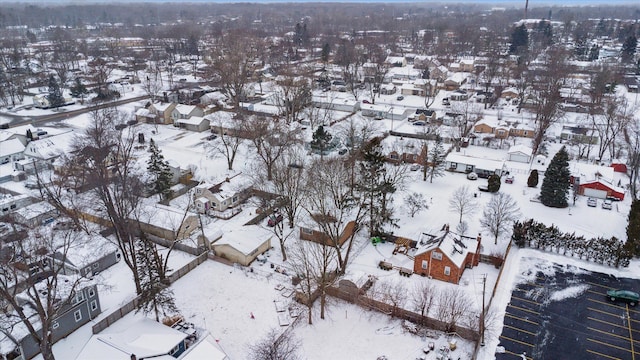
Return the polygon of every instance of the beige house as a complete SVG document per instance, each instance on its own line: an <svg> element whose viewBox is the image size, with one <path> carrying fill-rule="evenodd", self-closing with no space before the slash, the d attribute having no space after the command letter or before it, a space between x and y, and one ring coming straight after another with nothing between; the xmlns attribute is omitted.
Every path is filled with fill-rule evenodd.
<svg viewBox="0 0 640 360"><path fill-rule="evenodd" d="M194 188L194 203L198 213L211 214L214 212L221 212L234 207L240 204L250 196L252 185L249 179L240 173L217 184L201 183Z"/></svg>
<svg viewBox="0 0 640 360"><path fill-rule="evenodd" d="M249 225L228 231L224 231L222 237L218 240L211 244L211 248L217 256L221 257L244 266L248 266L252 262L260 255L267 251L271 246L271 241L272 233L258 226L253 225Z"/></svg>
<svg viewBox="0 0 640 360"><path fill-rule="evenodd" d="M165 103L159 102L161 103L157 103L151 104L148 108L149 112L155 116L155 122L159 124L166 124L164 125L171 124L173 121L171 115L176 105L175 103Z"/></svg>
<svg viewBox="0 0 640 360"><path fill-rule="evenodd" d="M140 212L137 219L141 230L145 232L167 240L181 240L189 237L191 233L199 227L198 218L196 214L180 209L155 203L153 204L141 205Z"/></svg>
<svg viewBox="0 0 640 360"><path fill-rule="evenodd" d="M204 112L202 108L194 105L177 104L171 112L171 117L173 124L177 124L178 120L183 119L188 119L192 117L204 117Z"/></svg>

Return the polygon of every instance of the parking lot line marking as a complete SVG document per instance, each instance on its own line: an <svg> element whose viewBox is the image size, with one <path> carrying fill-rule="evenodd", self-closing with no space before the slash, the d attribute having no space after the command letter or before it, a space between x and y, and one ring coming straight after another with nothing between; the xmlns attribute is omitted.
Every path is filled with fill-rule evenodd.
<svg viewBox="0 0 640 360"><path fill-rule="evenodd" d="M504 327L516 330L516 331L528 334L534 336L536 336L536 333L535 333L518 328L513 326L507 325L506 324L502 326Z"/></svg>
<svg viewBox="0 0 640 360"><path fill-rule="evenodd" d="M531 313L538 315L541 313L533 310L520 307L509 304L508 306L513 308L516 309Z"/></svg>
<svg viewBox="0 0 640 360"><path fill-rule="evenodd" d="M618 318L623 314L609 312L607 311L602 310L589 307L587 309L592 311L607 315Z"/></svg>
<svg viewBox="0 0 640 360"><path fill-rule="evenodd" d="M630 321L627 322L629 331L629 337L631 346L632 360L635 360L635 358L634 343L631 325L631 321ZM627 319L631 319L630 316L629 310L629 306L628 303L626 307L627 313Z"/></svg>
<svg viewBox="0 0 640 360"><path fill-rule="evenodd" d="M611 287L610 286L606 286L598 283L590 282L587 281L586 283L592 285L607 289L611 289Z"/></svg>
<svg viewBox="0 0 640 360"><path fill-rule="evenodd" d="M625 336L619 335L606 331L605 331L590 327L587 327L587 330L588 329L595 332L604 334L605 335L610 336L624 340L631 341L631 344L633 348L633 342L631 338Z"/></svg>
<svg viewBox="0 0 640 360"><path fill-rule="evenodd" d="M506 313L505 316L519 320L525 322L530 323L534 325L539 326L539 324L537 322L531 321L527 319L525 319L512 315L508 313Z"/></svg>
<svg viewBox="0 0 640 360"><path fill-rule="evenodd" d="M588 349L587 348L587 352L597 355L601 357L610 359L615 360L622 360L622 359L608 355L604 354Z"/></svg>
<svg viewBox="0 0 640 360"><path fill-rule="evenodd" d="M623 309L624 307L611 302L598 300L590 298L587 298L588 301L594 302L600 304L606 305L612 307Z"/></svg>
<svg viewBox="0 0 640 360"><path fill-rule="evenodd" d="M611 326L625 329L628 327L621 325L613 323L603 320L591 317L586 318L593 321L594 321Z"/></svg>
<svg viewBox="0 0 640 360"><path fill-rule="evenodd" d="M514 296L512 296L512 298L522 301L538 305L540 305L540 303L532 300L527 299Z"/></svg>
<svg viewBox="0 0 640 360"><path fill-rule="evenodd" d="M529 347L534 348L534 345L533 345L529 343L525 342L515 339L514 339L501 335L500 338L504 339L521 344Z"/></svg>
<svg viewBox="0 0 640 360"><path fill-rule="evenodd" d="M589 338L587 338L587 340L598 344L617 349L622 350L628 352L630 352L630 349L625 348L607 343L597 340Z"/></svg>
<svg viewBox="0 0 640 360"><path fill-rule="evenodd" d="M520 359L522 359L522 355L520 354L515 353L505 349L505 351L504 352L508 354L516 356ZM533 360L533 358L525 356L526 359L529 360ZM619 358L618 360L620 360Z"/></svg>

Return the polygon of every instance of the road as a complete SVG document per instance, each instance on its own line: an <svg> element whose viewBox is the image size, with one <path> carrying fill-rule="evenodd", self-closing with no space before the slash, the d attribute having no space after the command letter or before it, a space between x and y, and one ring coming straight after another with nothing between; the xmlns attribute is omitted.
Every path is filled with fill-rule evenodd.
<svg viewBox="0 0 640 360"><path fill-rule="evenodd" d="M102 103L75 110L54 113L45 115L31 116L22 116L10 113L0 112L0 116L11 119L9 127L15 127L27 124L31 124L35 126L44 123L57 121L77 116L91 111L125 104L142 100L148 99L149 95L145 95L137 97Z"/></svg>

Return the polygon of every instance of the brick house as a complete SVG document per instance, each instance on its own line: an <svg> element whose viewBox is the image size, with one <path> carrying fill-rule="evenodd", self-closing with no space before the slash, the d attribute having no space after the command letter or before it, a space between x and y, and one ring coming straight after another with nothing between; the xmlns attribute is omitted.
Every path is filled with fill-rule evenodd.
<svg viewBox="0 0 640 360"><path fill-rule="evenodd" d="M480 257L481 237L473 238L456 234L449 230L448 223L440 231L433 235L423 233L420 238L414 260L414 273L430 277L439 280L458 284L466 267L470 268L479 264Z"/></svg>

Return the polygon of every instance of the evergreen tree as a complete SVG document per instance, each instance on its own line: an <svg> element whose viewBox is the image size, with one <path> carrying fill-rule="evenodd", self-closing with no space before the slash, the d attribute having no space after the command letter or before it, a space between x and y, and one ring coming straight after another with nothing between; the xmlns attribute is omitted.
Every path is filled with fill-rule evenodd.
<svg viewBox="0 0 640 360"><path fill-rule="evenodd" d="M637 39L634 35L630 35L632 36L627 37L622 46L621 55L622 61L625 62L631 62L634 58L637 46Z"/></svg>
<svg viewBox="0 0 640 360"><path fill-rule="evenodd" d="M85 86L81 81L80 78L76 78L75 81L74 85L70 88L71 94L72 96L77 98L80 97L84 97L88 92L87 88Z"/></svg>
<svg viewBox="0 0 640 360"><path fill-rule="evenodd" d="M152 179L150 184L155 192L161 195L164 200L171 196L171 182L172 174L169 166L152 138L149 147L150 157L147 163L147 169L151 175Z"/></svg>
<svg viewBox="0 0 640 360"><path fill-rule="evenodd" d="M563 146L553 158L545 172L545 176L541 187L540 200L545 206L559 208L564 208L568 206L567 198L570 186L570 182L569 159L568 154L564 146Z"/></svg>
<svg viewBox="0 0 640 360"><path fill-rule="evenodd" d="M321 125L317 129L313 134L312 140L310 144L311 148L312 149L320 153L321 157L324 157L324 152L328 149L332 139L332 135L323 128L325 127Z"/></svg>
<svg viewBox="0 0 640 360"><path fill-rule="evenodd" d="M329 60L330 52L330 45L327 43L325 43L322 48L321 57L322 62L326 64Z"/></svg>
<svg viewBox="0 0 640 360"><path fill-rule="evenodd" d="M527 186L529 187L536 188L539 182L539 175L537 170L535 169L533 169L530 173L530 174L527 181Z"/></svg>
<svg viewBox="0 0 640 360"><path fill-rule="evenodd" d="M27 129L26 134L27 139L31 141L33 140L33 134L31 130L32 129Z"/></svg>
<svg viewBox="0 0 640 360"><path fill-rule="evenodd" d="M433 182L433 178L436 177L444 176L445 173L444 166L446 152L443 146L441 136L437 133L434 146L429 150L428 157L428 162L430 182L431 183ZM423 180L427 180L424 177Z"/></svg>
<svg viewBox="0 0 640 360"><path fill-rule="evenodd" d="M630 211L628 217L628 224L626 229L627 237L627 241L625 246L633 255L638 256L640 255L640 200L633 200L631 206Z"/></svg>
<svg viewBox="0 0 640 360"><path fill-rule="evenodd" d="M49 108L56 108L61 106L65 104L65 102L60 86L52 74L49 79L49 85L47 99L49 103Z"/></svg>
<svg viewBox="0 0 640 360"><path fill-rule="evenodd" d="M393 218L393 212L390 195L396 191L395 183L387 173L385 166L386 162L386 156L382 153L381 139L376 137L365 144L361 150L362 161L360 163L360 179L356 187L366 199L366 208L369 213L369 232L370 236L376 236L382 233L385 225L397 226L397 220Z"/></svg>
<svg viewBox="0 0 640 360"><path fill-rule="evenodd" d="M493 174L489 176L487 185L489 193L495 193L499 191L501 184L501 180L499 176L495 174Z"/></svg>
<svg viewBox="0 0 640 360"><path fill-rule="evenodd" d="M139 301L136 312L142 311L146 315L154 312L155 320L159 322L161 313L164 316L176 314L178 310L175 304L173 292L169 287L170 283L163 272L163 256L158 253L156 245L145 239L141 239L136 242L136 260L138 263L138 272L140 279L142 291L139 295Z"/></svg>
<svg viewBox="0 0 640 360"><path fill-rule="evenodd" d="M513 29L511 36L511 41L509 51L512 54L520 54L525 53L528 49L529 40L528 33L526 26L523 24Z"/></svg>

